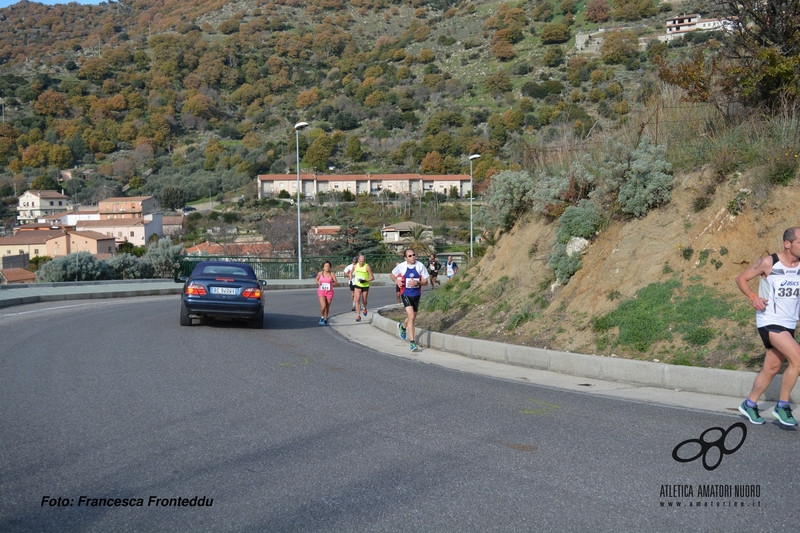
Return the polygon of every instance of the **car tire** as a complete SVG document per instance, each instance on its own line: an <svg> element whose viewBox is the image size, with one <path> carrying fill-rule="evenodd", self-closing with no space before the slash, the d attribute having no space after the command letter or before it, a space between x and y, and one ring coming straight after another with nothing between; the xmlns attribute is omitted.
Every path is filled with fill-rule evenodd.
<svg viewBox="0 0 800 533"><path fill-rule="evenodd" d="M250 320L250 324L251 328L258 329L262 329L264 321L264 312L262 307L256 316L252 317Z"/></svg>
<svg viewBox="0 0 800 533"><path fill-rule="evenodd" d="M192 319L189 314L189 311L186 306L182 300L181 304L180 321L180 326L192 326Z"/></svg>

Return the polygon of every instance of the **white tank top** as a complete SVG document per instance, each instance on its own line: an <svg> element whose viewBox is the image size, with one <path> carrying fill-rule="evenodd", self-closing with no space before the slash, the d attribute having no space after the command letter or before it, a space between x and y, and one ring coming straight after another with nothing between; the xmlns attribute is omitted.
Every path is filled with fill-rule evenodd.
<svg viewBox="0 0 800 533"><path fill-rule="evenodd" d="M787 267L781 263L776 254L772 254L774 264L771 271L760 288L759 293L763 291L768 293L759 295L769 300L764 311L756 311L756 324L758 328L773 325L778 325L790 329L796 329L800 307L800 266L792 268Z"/></svg>

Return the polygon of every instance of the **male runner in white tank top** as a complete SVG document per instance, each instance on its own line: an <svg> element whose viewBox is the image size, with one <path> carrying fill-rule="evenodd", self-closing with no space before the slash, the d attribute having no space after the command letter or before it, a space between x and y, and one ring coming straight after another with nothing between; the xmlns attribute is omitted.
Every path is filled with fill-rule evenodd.
<svg viewBox="0 0 800 533"><path fill-rule="evenodd" d="M759 413L757 402L768 387L784 361L789 363L782 376L779 402L771 413L782 425L797 426L789 404L789 396L800 374L800 346L794 338L800 307L800 228L794 227L786 230L783 235L783 250L760 259L736 277L736 285L750 299L752 307L756 310L756 325L766 349L766 353L762 370L755 379L750 395L738 408L753 424L765 424ZM747 282L760 276L766 283L768 294L754 293Z"/></svg>

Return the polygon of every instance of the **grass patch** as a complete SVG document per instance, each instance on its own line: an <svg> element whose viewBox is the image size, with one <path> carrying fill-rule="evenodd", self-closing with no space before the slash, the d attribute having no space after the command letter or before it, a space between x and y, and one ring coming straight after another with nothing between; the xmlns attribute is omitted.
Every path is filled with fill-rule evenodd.
<svg viewBox="0 0 800 533"><path fill-rule="evenodd" d="M673 332L680 334L685 342L694 346L703 346L709 343L718 333L707 325L709 321L716 318L736 319L740 316L738 310L732 310L727 298L718 294L716 290L699 284L690 285L683 291L679 281L674 279L661 283L653 283L638 291L635 298L622 303L617 309L594 320L592 329L601 334L607 334L608 330L614 327L620 328L617 343L640 352L647 351L655 342L671 339Z"/></svg>

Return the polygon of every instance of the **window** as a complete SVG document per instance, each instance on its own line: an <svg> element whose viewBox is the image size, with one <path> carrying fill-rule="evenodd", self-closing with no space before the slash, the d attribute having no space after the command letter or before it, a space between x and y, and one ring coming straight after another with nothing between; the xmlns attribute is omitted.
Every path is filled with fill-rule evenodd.
<svg viewBox="0 0 800 533"><path fill-rule="evenodd" d="M59 201L58 204L60 206L64 205L63 204L63 201Z"/></svg>
<svg viewBox="0 0 800 533"><path fill-rule="evenodd" d="M38 249L34 249L34 254L37 255L39 254L39 250Z"/></svg>
<svg viewBox="0 0 800 533"><path fill-rule="evenodd" d="M50 201L49 204L50 206L54 206L54 201Z"/></svg>
<svg viewBox="0 0 800 533"><path fill-rule="evenodd" d="M120 238L122 237L122 233L120 230L118 233L118 237Z"/></svg>
<svg viewBox="0 0 800 533"><path fill-rule="evenodd" d="M134 237L135 235L134 236L134 231L130 231L130 237Z"/></svg>

